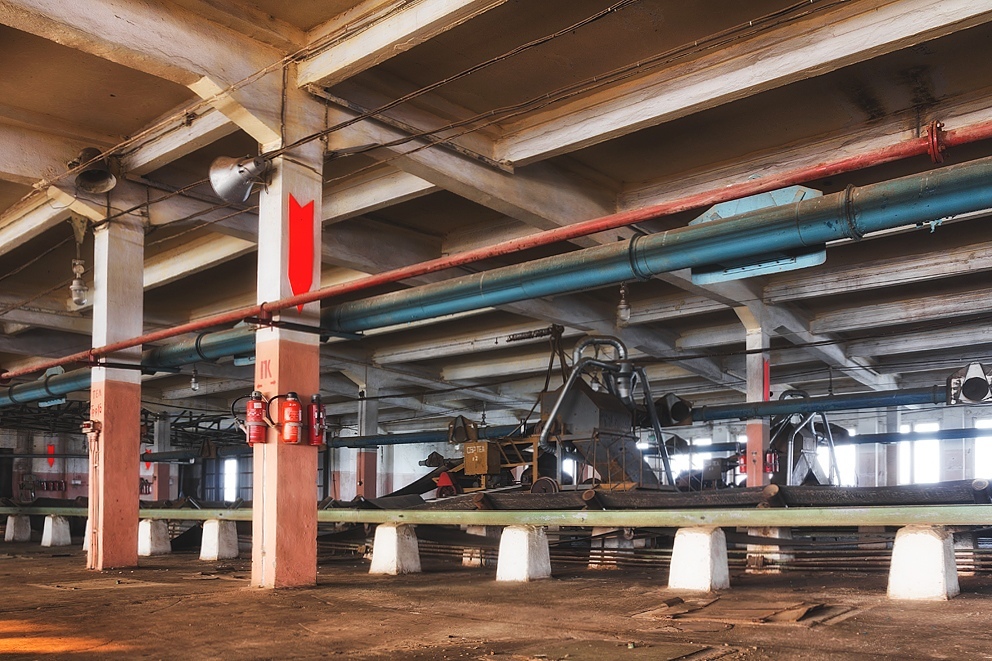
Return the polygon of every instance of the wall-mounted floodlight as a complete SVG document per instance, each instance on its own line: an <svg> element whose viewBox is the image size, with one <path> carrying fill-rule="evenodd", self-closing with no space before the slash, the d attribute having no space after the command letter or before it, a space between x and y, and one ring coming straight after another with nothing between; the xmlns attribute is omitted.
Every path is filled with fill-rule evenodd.
<svg viewBox="0 0 992 661"><path fill-rule="evenodd" d="M253 184L261 183L263 175L270 170L272 165L271 161L261 156L256 157L234 158L221 156L215 159L210 166L209 175L211 186L216 195L225 201L237 203L246 201L250 194Z"/></svg>

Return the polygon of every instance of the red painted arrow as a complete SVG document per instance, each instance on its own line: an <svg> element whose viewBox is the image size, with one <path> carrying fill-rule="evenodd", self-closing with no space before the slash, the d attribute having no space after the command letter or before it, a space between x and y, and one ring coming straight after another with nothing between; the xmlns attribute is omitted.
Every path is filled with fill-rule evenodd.
<svg viewBox="0 0 992 661"><path fill-rule="evenodd" d="M313 281L314 249L314 200L301 206L291 194L289 200L289 238L288 275L291 288L294 295L310 291ZM303 309L302 304L297 307L301 313Z"/></svg>

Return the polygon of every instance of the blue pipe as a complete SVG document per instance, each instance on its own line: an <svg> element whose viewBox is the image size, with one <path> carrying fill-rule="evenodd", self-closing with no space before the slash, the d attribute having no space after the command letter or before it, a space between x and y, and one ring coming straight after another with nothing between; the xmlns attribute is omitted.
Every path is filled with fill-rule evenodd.
<svg viewBox="0 0 992 661"><path fill-rule="evenodd" d="M200 334L195 338L148 350L142 353L141 365L151 371L158 367L174 367L234 355L254 354L255 334L252 328L238 328L219 332ZM51 399L76 391L89 390L91 383L91 368L83 368L70 372L0 389L0 407Z"/></svg>
<svg viewBox="0 0 992 661"><path fill-rule="evenodd" d="M701 422L769 417L797 413L801 414L914 405L947 403L947 386L934 386L926 388L859 393L806 398L802 399L796 398L764 402L757 402L701 407L693 410L692 418L693 422Z"/></svg>
<svg viewBox="0 0 992 661"><path fill-rule="evenodd" d="M836 239L858 239L871 232L926 222L992 207L992 157L885 182L781 206L753 211L745 214L501 268L334 306L325 317L334 331L351 332L416 321L493 306L607 286L634 279L646 280L660 273L708 265L775 252L821 245Z"/></svg>
<svg viewBox="0 0 992 661"><path fill-rule="evenodd" d="M332 331L354 332L478 309L616 284L630 279L647 279L664 272L707 265L779 251L819 245L835 239L858 239L870 232L926 222L992 207L992 157L897 179L787 205L757 210L746 214L520 264L334 306L325 317ZM143 353L142 364L150 368L176 366L227 355L252 353L254 349L254 332L248 328L201 335L198 341L180 342ZM88 368L9 388L0 397L0 406L42 400L90 387Z"/></svg>
<svg viewBox="0 0 992 661"><path fill-rule="evenodd" d="M448 430L433 430L420 432L347 437L337 438L326 443L329 448L362 448L392 445L432 443L448 442ZM520 430L520 424L515 425L504 425L479 428L478 432L480 440L503 438Z"/></svg>

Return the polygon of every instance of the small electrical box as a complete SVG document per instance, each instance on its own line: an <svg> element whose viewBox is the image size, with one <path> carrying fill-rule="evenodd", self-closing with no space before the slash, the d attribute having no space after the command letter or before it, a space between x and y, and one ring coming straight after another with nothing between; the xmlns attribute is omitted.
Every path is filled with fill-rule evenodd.
<svg viewBox="0 0 992 661"><path fill-rule="evenodd" d="M501 465L499 448L496 443L487 441L476 441L472 442L465 442L463 446L464 450L465 475L486 475L499 474Z"/></svg>

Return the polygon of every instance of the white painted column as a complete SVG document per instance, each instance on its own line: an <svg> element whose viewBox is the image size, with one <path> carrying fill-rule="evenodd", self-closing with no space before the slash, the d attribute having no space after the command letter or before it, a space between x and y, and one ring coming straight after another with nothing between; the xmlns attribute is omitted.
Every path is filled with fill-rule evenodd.
<svg viewBox="0 0 992 661"><path fill-rule="evenodd" d="M316 584L317 447L305 443L289 444L281 441L281 425L268 430L267 442L254 445L253 500L252 586L269 588L303 586ZM321 229L322 155L319 142L313 142L288 156L275 158L269 182L260 195L257 302L273 301L319 288L321 269ZM318 334L274 328L261 328L256 334L255 388L269 398L295 391L305 408L312 395L319 392L320 355ZM308 326L319 326L319 302L281 311L273 319ZM278 418L280 406L273 406L272 414Z"/></svg>
<svg viewBox="0 0 992 661"><path fill-rule="evenodd" d="M509 526L503 529L500 542L496 578L497 582L523 582L551 578L551 567L548 541L544 528L535 526Z"/></svg>
<svg viewBox="0 0 992 661"><path fill-rule="evenodd" d="M378 420L379 402L377 398L379 394L379 381L366 374L359 384L358 421L358 436L374 435L378 433ZM378 448L357 449L356 468L356 494L366 498L375 498L378 493Z"/></svg>
<svg viewBox="0 0 992 661"><path fill-rule="evenodd" d="M62 516L48 515L45 520L41 543L41 547L48 547L67 546L72 544L68 519Z"/></svg>
<svg viewBox="0 0 992 661"><path fill-rule="evenodd" d="M678 529L675 538L668 585L669 589L706 592L730 588L729 569L725 534L722 529L714 527L692 527Z"/></svg>
<svg viewBox="0 0 992 661"><path fill-rule="evenodd" d="M142 557L171 554L171 540L169 535L168 522L164 520L158 520L142 519L138 526L138 535L137 554Z"/></svg>
<svg viewBox="0 0 992 661"><path fill-rule="evenodd" d="M92 523L87 565L90 569L101 569L137 566L138 528L140 421L141 391L139 370L110 368L92 368L90 418L98 428L98 433L90 435L89 517ZM144 231L140 217L126 216L113 219L94 230L93 346L97 347L139 336L143 331L143 295ZM141 350L139 346L104 357L109 363L140 364Z"/></svg>
<svg viewBox="0 0 992 661"><path fill-rule="evenodd" d="M377 526L374 539L372 560L369 573L375 575L396 575L410 573L419 573L421 569L419 546L414 526L410 525L393 523L386 523Z"/></svg>
<svg viewBox="0 0 992 661"><path fill-rule="evenodd" d="M203 522L203 530L201 542L200 561L213 561L237 558L239 554L239 549L236 522L227 520L210 519Z"/></svg>
<svg viewBox="0 0 992 661"><path fill-rule="evenodd" d="M952 534L940 526L912 526L902 527L898 532L894 543L889 575L888 596L893 599L918 600L946 600L960 593L952 538Z"/></svg>
<svg viewBox="0 0 992 661"><path fill-rule="evenodd" d="M899 465L898 461L899 453L899 448L897 443L891 443L884 446L886 474L885 483L886 486L894 486L898 485L898 473ZM885 412L885 431L888 433L898 433L901 425L901 414L899 408L888 408Z"/></svg>

